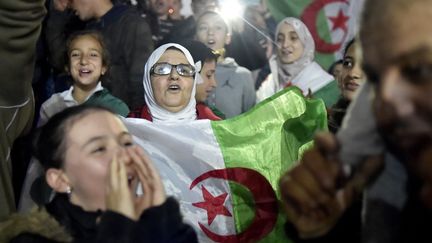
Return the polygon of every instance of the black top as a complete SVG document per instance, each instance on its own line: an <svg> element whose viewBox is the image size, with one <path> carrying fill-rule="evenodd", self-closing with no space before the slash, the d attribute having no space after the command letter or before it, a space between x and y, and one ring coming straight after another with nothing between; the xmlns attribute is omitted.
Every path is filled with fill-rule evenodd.
<svg viewBox="0 0 432 243"><path fill-rule="evenodd" d="M90 242L171 242L198 242L196 234L192 227L184 223L181 216L178 203L172 198L168 198L162 205L145 210L138 221L138 223L118 213L111 211L101 212L103 211L91 212L85 211L80 207L70 203L67 195L58 194L53 201L46 206L47 211L70 233L75 242L85 243ZM56 242L36 234L24 233L15 238L13 242Z"/></svg>

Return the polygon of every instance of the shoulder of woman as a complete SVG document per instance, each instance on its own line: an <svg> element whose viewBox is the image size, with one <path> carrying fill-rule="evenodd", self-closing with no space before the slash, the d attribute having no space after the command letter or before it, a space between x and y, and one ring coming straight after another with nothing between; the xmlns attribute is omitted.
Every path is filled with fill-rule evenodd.
<svg viewBox="0 0 432 243"><path fill-rule="evenodd" d="M52 240L60 242L71 242L72 238L60 224L57 220L48 213L45 208L40 208L34 207L29 214L15 214L11 215L8 219L0 224L0 242L8 242L13 239L19 239L25 234L27 239L29 237L41 238L41 237Z"/></svg>

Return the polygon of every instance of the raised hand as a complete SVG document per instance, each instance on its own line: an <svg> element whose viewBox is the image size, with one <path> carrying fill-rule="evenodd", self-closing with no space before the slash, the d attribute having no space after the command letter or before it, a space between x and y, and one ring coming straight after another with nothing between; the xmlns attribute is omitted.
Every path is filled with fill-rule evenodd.
<svg viewBox="0 0 432 243"><path fill-rule="evenodd" d="M345 210L360 193L366 185L379 170L383 164L381 156L373 157L366 160L350 179L346 177L341 163L338 159L337 155L339 147L335 137L329 133L317 135L314 148L306 152L298 165L284 174L280 180L280 187L283 203L283 207L288 217L288 220L295 226L301 238L312 238L323 235L331 230Z"/></svg>
<svg viewBox="0 0 432 243"><path fill-rule="evenodd" d="M142 214L143 211L150 207L161 205L166 200L166 196L162 182L162 181L156 169L152 163L150 159L143 150L143 149L138 146L135 146L127 150L133 161L132 166L135 170L137 172L138 178L142 187L143 194L136 197L134 201L135 209L138 216Z"/></svg>
<svg viewBox="0 0 432 243"><path fill-rule="evenodd" d="M125 151L122 151L116 154L110 164L109 171L108 181L106 191L106 206L107 210L110 210L124 215L134 220L138 219L135 208L133 203L132 194L128 185L128 181L125 162L120 161L128 158L124 155Z"/></svg>

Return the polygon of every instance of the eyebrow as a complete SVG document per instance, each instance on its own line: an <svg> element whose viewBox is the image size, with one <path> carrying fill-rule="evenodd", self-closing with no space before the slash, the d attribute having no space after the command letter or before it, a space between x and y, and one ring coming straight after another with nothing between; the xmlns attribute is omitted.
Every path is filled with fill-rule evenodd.
<svg viewBox="0 0 432 243"><path fill-rule="evenodd" d="M108 139L109 136L105 135L101 135L103 136L96 136L91 138L80 147L83 148L87 146L92 143L99 141ZM132 137L132 136L129 132L125 131L121 132L118 136L120 138L125 137L123 136L128 136Z"/></svg>

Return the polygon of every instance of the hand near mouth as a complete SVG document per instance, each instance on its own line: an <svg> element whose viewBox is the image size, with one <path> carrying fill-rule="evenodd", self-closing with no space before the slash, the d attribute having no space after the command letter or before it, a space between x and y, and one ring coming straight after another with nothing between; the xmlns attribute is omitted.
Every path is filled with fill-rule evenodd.
<svg viewBox="0 0 432 243"><path fill-rule="evenodd" d="M128 185L128 178L125 163L120 161L120 154L117 154L111 162L108 172L108 180L105 199L106 203L106 209L119 213L133 220L137 220L138 218L136 211L133 205L132 194Z"/></svg>
<svg viewBox="0 0 432 243"><path fill-rule="evenodd" d="M142 186L143 194L136 197L134 201L135 209L138 216L140 216L144 210L151 207L158 206L165 202L166 196L161 178L160 177L150 158L146 154L143 149L138 146L135 146L127 150L129 154L133 160L132 168L133 167L137 173L141 186Z"/></svg>

